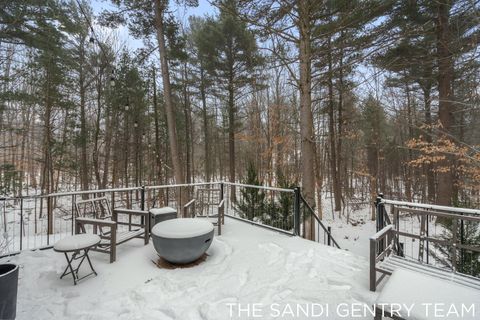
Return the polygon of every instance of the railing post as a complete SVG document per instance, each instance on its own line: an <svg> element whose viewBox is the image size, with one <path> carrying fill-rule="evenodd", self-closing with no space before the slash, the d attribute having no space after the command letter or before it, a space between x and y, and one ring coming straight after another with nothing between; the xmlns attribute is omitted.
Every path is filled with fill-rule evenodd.
<svg viewBox="0 0 480 320"><path fill-rule="evenodd" d="M328 232L328 236L327 241L328 246L331 246L331 226L328 226L327 228Z"/></svg>
<svg viewBox="0 0 480 320"><path fill-rule="evenodd" d="M300 236L300 211L301 191L300 187L295 187L294 190L294 234L298 236Z"/></svg>
<svg viewBox="0 0 480 320"><path fill-rule="evenodd" d="M75 213L74 213L76 209L75 207L76 197L75 195L72 195L72 205L71 222L71 233L73 236L75 229L74 231L75 225Z"/></svg>
<svg viewBox="0 0 480 320"><path fill-rule="evenodd" d="M376 208L376 230L377 232L384 228L385 227L384 222L383 210L384 205L382 202L383 198L383 194L381 193L380 192L376 198L375 204Z"/></svg>
<svg viewBox="0 0 480 320"><path fill-rule="evenodd" d="M224 182L222 182L224 181L220 182L220 202L224 200ZM225 207L225 201L224 204L222 211L223 209L222 216L222 223L224 223Z"/></svg>
<svg viewBox="0 0 480 320"><path fill-rule="evenodd" d="M429 235L429 215L426 215L426 263L429 264L429 254L430 256L429 249L429 239L428 241Z"/></svg>
<svg viewBox="0 0 480 320"><path fill-rule="evenodd" d="M454 274L458 269L457 252L457 248L458 236L457 238L458 232L458 222L456 218L453 218L452 224L452 228L451 253L451 261Z"/></svg>
<svg viewBox="0 0 480 320"><path fill-rule="evenodd" d="M20 237L20 250L24 249L23 248L23 226L23 198L21 198L20 203ZM28 238L27 241L28 243ZM6 224L6 221L5 222Z"/></svg>
<svg viewBox="0 0 480 320"><path fill-rule="evenodd" d="M145 209L145 187L143 184L140 190L140 198L141 203L140 206L142 211L146 210ZM140 220L142 225L145 225L145 217L142 215Z"/></svg>
<svg viewBox="0 0 480 320"><path fill-rule="evenodd" d="M465 251L462 246L462 248L460 250L460 261L459 268L460 272L466 273L465 272ZM464 229L464 221L462 218L460 221L460 244L463 245L464 243L465 238Z"/></svg>
<svg viewBox="0 0 480 320"><path fill-rule="evenodd" d="M377 232L381 230L385 227L384 218L384 205L382 202L383 198L383 194L379 193L377 197L375 202L376 208L376 230ZM385 247L385 242L382 238L382 240L380 240L378 244L379 248L378 247L379 252L383 252L383 251Z"/></svg>
<svg viewBox="0 0 480 320"><path fill-rule="evenodd" d="M4 232L6 235L7 231L6 214L6 198L0 198L0 201L4 202L3 203L3 217L5 222L4 225Z"/></svg>
<svg viewBox="0 0 480 320"><path fill-rule="evenodd" d="M145 210L145 187L143 184L140 190L141 194L141 209L142 211Z"/></svg>
<svg viewBox="0 0 480 320"><path fill-rule="evenodd" d="M224 185L223 180L220 184L220 191L221 189L220 196L220 201L224 200Z"/></svg>
<svg viewBox="0 0 480 320"><path fill-rule="evenodd" d="M46 199L47 201L47 245L50 245L50 235L53 234L53 211L51 197L49 196L48 195Z"/></svg>
<svg viewBox="0 0 480 320"><path fill-rule="evenodd" d="M111 210L114 210L115 206L115 192L111 192ZM113 185L112 187L114 187Z"/></svg>
<svg viewBox="0 0 480 320"><path fill-rule="evenodd" d="M369 266L369 275L370 291L376 291L376 281L377 283L376 276L376 241L372 239L370 239L370 243L369 258L370 261Z"/></svg>

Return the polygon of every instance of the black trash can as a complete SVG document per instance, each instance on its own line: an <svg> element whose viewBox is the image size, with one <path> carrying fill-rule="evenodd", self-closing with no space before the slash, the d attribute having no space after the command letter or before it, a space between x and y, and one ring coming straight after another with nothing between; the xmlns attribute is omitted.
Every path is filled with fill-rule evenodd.
<svg viewBox="0 0 480 320"><path fill-rule="evenodd" d="M15 319L16 315L17 296L18 278L19 270L18 265L12 264L0 264L0 319Z"/></svg>

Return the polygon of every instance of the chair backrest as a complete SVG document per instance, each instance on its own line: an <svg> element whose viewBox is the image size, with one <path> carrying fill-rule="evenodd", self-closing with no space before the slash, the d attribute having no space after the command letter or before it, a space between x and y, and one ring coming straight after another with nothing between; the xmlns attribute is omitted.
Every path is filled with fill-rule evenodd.
<svg viewBox="0 0 480 320"><path fill-rule="evenodd" d="M75 206L75 217L81 217L99 219L110 219L112 215L109 202L106 197L95 198L76 201ZM98 227L94 226L94 233L97 233L97 228L99 231L101 236L105 236L109 233L109 229L104 227ZM85 233L86 231L84 227L82 227L82 232Z"/></svg>
<svg viewBox="0 0 480 320"><path fill-rule="evenodd" d="M109 202L106 197L100 197L96 198L88 199L84 200L80 200L75 203L76 217L91 217L97 219L110 219L112 215Z"/></svg>
<svg viewBox="0 0 480 320"><path fill-rule="evenodd" d="M221 201L221 189L198 189L197 192L196 199L198 206L198 216L209 216L212 208L219 205Z"/></svg>

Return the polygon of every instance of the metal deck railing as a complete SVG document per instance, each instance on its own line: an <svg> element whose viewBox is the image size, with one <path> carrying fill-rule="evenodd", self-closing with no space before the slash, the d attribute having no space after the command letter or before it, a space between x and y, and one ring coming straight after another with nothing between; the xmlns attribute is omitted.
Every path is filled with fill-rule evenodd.
<svg viewBox="0 0 480 320"><path fill-rule="evenodd" d="M398 201L390 200L379 197L376 204L377 216L377 231L384 230L387 226L391 226L392 248L394 254L424 264L477 277L480 277L480 210ZM385 250L387 241L381 240L378 244L377 253Z"/></svg>
<svg viewBox="0 0 480 320"><path fill-rule="evenodd" d="M291 189L226 182L204 182L206 183L178 184L152 186L61 192L44 195L39 195L5 198L0 198L0 227L2 228L0 240L0 256L18 253L22 250L48 248L61 238L74 233L74 205L77 200L95 197L107 197L114 208L122 207L136 209L147 210L154 207L170 206L176 208L180 215L183 211L183 205L195 197L199 189L211 188L221 189L221 195L225 205L225 215L229 217L293 236L305 236L305 226L308 225L316 230L314 241L338 247L329 230L318 217L315 212L305 201L302 197L299 188Z"/></svg>

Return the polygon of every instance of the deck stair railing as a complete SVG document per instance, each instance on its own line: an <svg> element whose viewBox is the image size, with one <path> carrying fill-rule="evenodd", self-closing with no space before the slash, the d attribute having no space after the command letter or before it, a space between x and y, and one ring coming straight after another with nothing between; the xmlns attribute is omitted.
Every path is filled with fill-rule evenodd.
<svg viewBox="0 0 480 320"><path fill-rule="evenodd" d="M431 266L480 278L480 210L407 202L384 199L380 196L376 200L377 232L383 235L376 244L377 259L380 254L385 256L391 253L397 256Z"/></svg>
<svg viewBox="0 0 480 320"><path fill-rule="evenodd" d="M301 195L301 204L302 212L301 216L302 226L301 233L305 239L308 227L312 228L309 233L313 235L314 240L318 242L322 242L329 246L333 246L340 249L340 247L333 237L331 227L325 226L312 207L308 203Z"/></svg>

